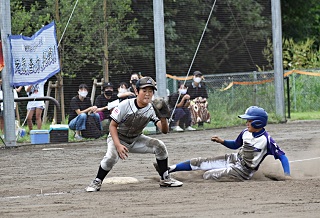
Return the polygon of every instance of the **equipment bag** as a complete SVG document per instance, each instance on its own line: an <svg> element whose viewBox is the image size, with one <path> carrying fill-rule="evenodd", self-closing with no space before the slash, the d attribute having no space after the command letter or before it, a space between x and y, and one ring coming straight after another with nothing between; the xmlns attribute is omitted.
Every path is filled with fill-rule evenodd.
<svg viewBox="0 0 320 218"><path fill-rule="evenodd" d="M94 138L96 139L102 136L102 134L100 124L93 116L88 115L87 117L86 124L86 129L81 131L82 137L87 138Z"/></svg>

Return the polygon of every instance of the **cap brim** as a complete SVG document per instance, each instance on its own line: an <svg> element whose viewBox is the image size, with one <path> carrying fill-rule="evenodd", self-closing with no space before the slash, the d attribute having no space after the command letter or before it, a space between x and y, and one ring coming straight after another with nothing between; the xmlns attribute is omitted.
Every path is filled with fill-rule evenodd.
<svg viewBox="0 0 320 218"><path fill-rule="evenodd" d="M156 90L158 89L154 86L150 84L151 85L147 84L146 84L139 87L142 88L151 87L155 90Z"/></svg>

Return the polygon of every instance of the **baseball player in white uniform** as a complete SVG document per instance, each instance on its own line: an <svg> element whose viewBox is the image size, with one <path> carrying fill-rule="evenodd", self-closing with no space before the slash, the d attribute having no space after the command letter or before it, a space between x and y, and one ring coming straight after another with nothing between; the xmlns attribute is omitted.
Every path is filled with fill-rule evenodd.
<svg viewBox="0 0 320 218"><path fill-rule="evenodd" d="M265 129L264 127L267 125L268 115L264 109L256 106L251 106L246 110L245 114L239 116L239 118L246 119L246 124L247 128L240 133L236 140L224 140L214 135L211 140L222 144L231 149L240 149L237 153L226 154L222 156L205 158L200 157L189 160L169 167L169 173L179 171L206 170L202 177L205 179L211 179L220 181L223 180L249 180L257 170L267 155L273 155L275 159L279 159L281 161L284 172L285 175L290 176L290 168L288 159L284 153ZM158 166L155 164L156 170Z"/></svg>
<svg viewBox="0 0 320 218"><path fill-rule="evenodd" d="M112 120L110 124L110 132L107 138L107 143L108 147L105 155L100 164L98 172L96 177L86 189L87 192L92 192L99 191L103 180L120 158L122 159L126 159L129 153L149 153L155 155L158 166L158 171L161 178L160 183L160 187L178 187L183 185L183 183L172 178L170 176L168 172L168 153L165 144L160 140L142 134L143 130L151 120L155 124L162 133L168 133L169 129L167 117L170 117L170 111L166 103L157 108L152 104L151 100L156 89L154 80L150 77L143 77L136 83L136 91L137 97L135 98L123 100L112 112L110 116Z"/></svg>

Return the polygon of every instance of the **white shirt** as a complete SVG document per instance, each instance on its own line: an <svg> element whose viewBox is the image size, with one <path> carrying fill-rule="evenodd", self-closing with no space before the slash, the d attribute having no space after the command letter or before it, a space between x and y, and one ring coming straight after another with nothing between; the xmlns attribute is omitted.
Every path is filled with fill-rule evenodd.
<svg viewBox="0 0 320 218"><path fill-rule="evenodd" d="M28 93L27 90L29 86L26 86L24 87L28 96L29 97L33 97L35 98L40 97L44 97L44 85L46 82L46 80L36 84L32 85L31 89ZM45 105L44 101L29 101L27 105L27 109L30 110L31 108L38 107L44 107Z"/></svg>

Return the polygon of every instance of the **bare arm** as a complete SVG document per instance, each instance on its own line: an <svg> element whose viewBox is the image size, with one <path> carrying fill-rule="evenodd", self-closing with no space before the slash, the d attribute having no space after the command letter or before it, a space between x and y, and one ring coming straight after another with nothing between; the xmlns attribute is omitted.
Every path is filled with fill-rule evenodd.
<svg viewBox="0 0 320 218"><path fill-rule="evenodd" d="M32 87L32 85L28 86L25 90L26 92L30 92Z"/></svg>
<svg viewBox="0 0 320 218"><path fill-rule="evenodd" d="M19 86L18 88L15 88L17 92L20 92L23 86Z"/></svg>
<svg viewBox="0 0 320 218"><path fill-rule="evenodd" d="M117 96L119 98L125 98L129 96L136 96L134 93L130 92L126 92L124 93L118 93Z"/></svg>
<svg viewBox="0 0 320 218"><path fill-rule="evenodd" d="M75 111L78 115L82 113L86 113L93 112L93 113L97 111L97 107L95 106L91 106L93 107L90 107L86 109L81 111L80 109L75 110Z"/></svg>
<svg viewBox="0 0 320 218"><path fill-rule="evenodd" d="M169 127L168 122L166 118L160 118L160 121L156 124L158 128L162 133L167 134L169 131Z"/></svg>
<svg viewBox="0 0 320 218"><path fill-rule="evenodd" d="M181 100L177 105L178 108L186 106L189 106L190 102L189 99L190 101L190 95L186 94L185 94Z"/></svg>

